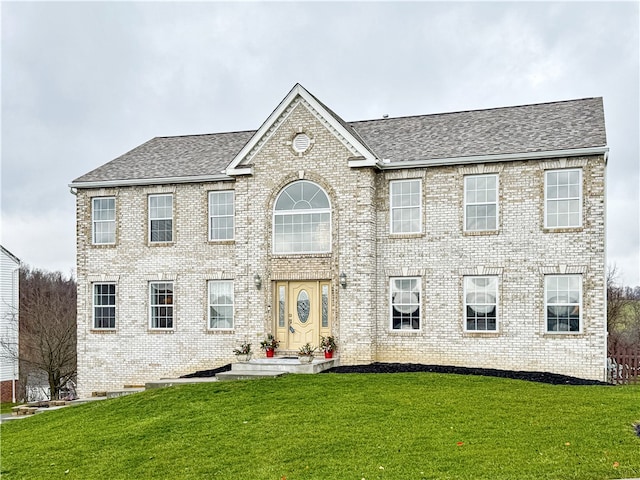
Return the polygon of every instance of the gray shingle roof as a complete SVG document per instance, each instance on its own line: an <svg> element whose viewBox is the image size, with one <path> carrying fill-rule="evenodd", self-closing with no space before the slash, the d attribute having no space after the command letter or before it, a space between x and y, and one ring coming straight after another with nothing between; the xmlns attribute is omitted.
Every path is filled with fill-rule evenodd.
<svg viewBox="0 0 640 480"><path fill-rule="evenodd" d="M606 138L602 98L587 98L578 100L460 112L351 122L345 122L327 108L352 133L381 159L388 159L392 162L487 155L539 152L606 146ZM90 172L76 179L75 183L200 176L220 174L256 132L245 131L202 135L167 137L157 137Z"/></svg>
<svg viewBox="0 0 640 480"><path fill-rule="evenodd" d="M606 139L602 98L587 98L579 100L461 112L357 122L350 123L376 154L392 161L423 160L443 158L550 151L602 146L606 146Z"/></svg>

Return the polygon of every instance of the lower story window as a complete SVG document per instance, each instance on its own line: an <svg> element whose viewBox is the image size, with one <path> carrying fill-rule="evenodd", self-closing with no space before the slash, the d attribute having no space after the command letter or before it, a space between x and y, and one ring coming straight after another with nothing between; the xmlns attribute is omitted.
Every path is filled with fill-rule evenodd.
<svg viewBox="0 0 640 480"><path fill-rule="evenodd" d="M581 332L581 299L582 279L580 275L547 275L545 278L545 292L546 328L547 332Z"/></svg>
<svg viewBox="0 0 640 480"><path fill-rule="evenodd" d="M403 277L401 278L390 278L390 307L391 325L393 330L416 330L420 329L420 303L421 282L420 278Z"/></svg>
<svg viewBox="0 0 640 480"><path fill-rule="evenodd" d="M496 276L466 276L464 282L465 331L497 331L497 287L498 281Z"/></svg>
<svg viewBox="0 0 640 480"><path fill-rule="evenodd" d="M208 281L209 311L209 329L233 329L234 325L234 290L232 281L216 281Z"/></svg>
<svg viewBox="0 0 640 480"><path fill-rule="evenodd" d="M116 287L114 283L95 283L93 286L93 328L98 329L115 329L116 303Z"/></svg>
<svg viewBox="0 0 640 480"><path fill-rule="evenodd" d="M173 329L174 301L174 287L173 282L152 282L150 285L150 327L153 329Z"/></svg>

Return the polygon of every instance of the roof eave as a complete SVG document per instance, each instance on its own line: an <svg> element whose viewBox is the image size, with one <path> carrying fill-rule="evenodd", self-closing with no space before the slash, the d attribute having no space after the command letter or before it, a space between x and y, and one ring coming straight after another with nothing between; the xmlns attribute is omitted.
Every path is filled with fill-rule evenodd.
<svg viewBox="0 0 640 480"><path fill-rule="evenodd" d="M609 147L605 146L589 147L573 149L547 151L483 155L459 157L451 157L431 159L424 159L391 162L385 159L379 166L384 170L440 166L463 164L502 162L524 160L532 160L565 157L600 155L608 156Z"/></svg>
<svg viewBox="0 0 640 480"><path fill-rule="evenodd" d="M165 177L153 178L131 179L101 180L73 182L69 184L69 187L79 189L104 188L114 187L133 186L159 185L170 184L198 183L209 182L230 181L234 179L226 174L215 174L213 175L181 176L177 177Z"/></svg>

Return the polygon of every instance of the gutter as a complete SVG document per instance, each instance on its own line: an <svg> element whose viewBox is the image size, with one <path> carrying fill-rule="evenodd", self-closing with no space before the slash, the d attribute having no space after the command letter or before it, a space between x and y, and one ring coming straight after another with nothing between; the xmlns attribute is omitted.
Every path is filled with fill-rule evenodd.
<svg viewBox="0 0 640 480"><path fill-rule="evenodd" d="M135 179L103 180L99 181L73 182L68 185L71 189L116 187L127 186L135 186L154 185L190 183L213 182L230 180L234 178L224 174L216 174L214 175L182 176L174 177L166 177Z"/></svg>
<svg viewBox="0 0 640 480"><path fill-rule="evenodd" d="M391 162L388 158L378 162L377 167L383 170L453 165L484 163L501 162L523 160L532 160L561 157L569 157L595 155L605 155L605 163L608 158L609 147L603 146L598 147L591 147L572 149L518 153L456 157L449 157L432 159Z"/></svg>

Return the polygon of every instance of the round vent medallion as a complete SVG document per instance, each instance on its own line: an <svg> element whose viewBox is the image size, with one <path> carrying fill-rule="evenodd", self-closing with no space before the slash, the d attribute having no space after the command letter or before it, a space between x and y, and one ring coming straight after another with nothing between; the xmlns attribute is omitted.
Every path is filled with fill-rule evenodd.
<svg viewBox="0 0 640 480"><path fill-rule="evenodd" d="M294 138L292 144L293 149L298 153L302 153L306 151L309 147L311 143L309 136L304 133L298 133Z"/></svg>

